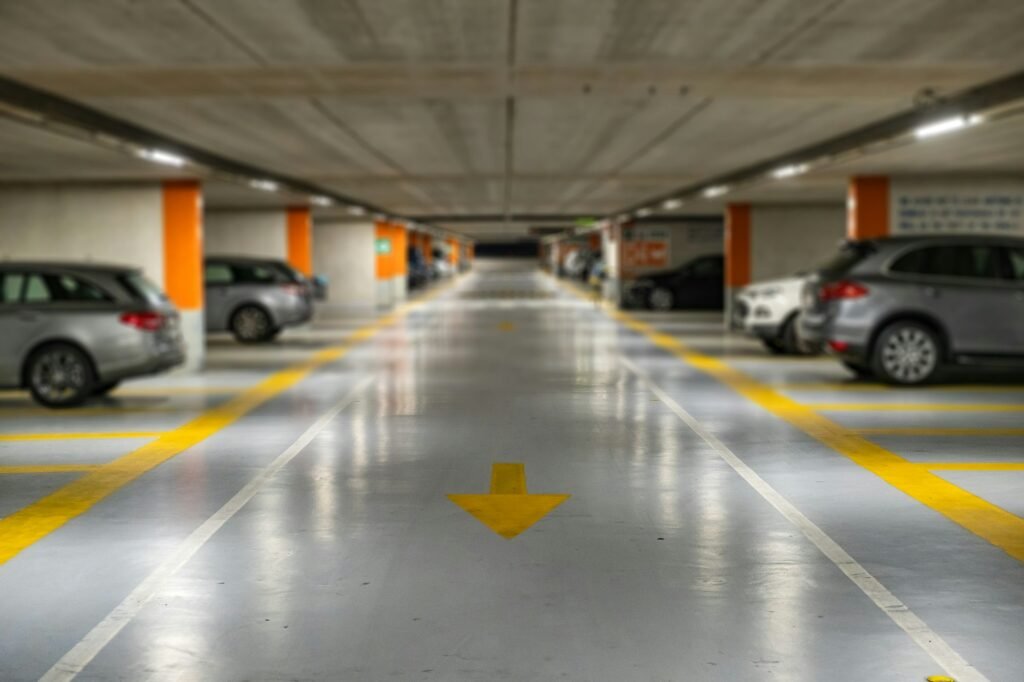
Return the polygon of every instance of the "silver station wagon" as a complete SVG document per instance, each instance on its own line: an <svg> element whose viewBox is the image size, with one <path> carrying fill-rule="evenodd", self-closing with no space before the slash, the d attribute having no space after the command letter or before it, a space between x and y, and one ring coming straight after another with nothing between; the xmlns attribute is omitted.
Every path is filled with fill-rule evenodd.
<svg viewBox="0 0 1024 682"><path fill-rule="evenodd" d="M313 284L302 274L283 261L230 256L210 256L205 261L205 289L206 297L205 326L207 332L230 331L240 343L259 343L272 341L285 327L303 324L312 318L314 293Z"/></svg>
<svg viewBox="0 0 1024 682"><path fill-rule="evenodd" d="M105 394L127 378L157 373L185 362L185 347L179 327L179 314L157 286L148 281L139 270L121 266L63 263L1 262L0 267L0 388L27 388L38 402L51 407L77 406L90 397Z"/></svg>

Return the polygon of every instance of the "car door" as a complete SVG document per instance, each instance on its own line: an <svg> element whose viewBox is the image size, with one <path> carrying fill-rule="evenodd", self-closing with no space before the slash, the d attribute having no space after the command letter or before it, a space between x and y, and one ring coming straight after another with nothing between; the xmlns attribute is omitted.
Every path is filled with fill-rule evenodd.
<svg viewBox="0 0 1024 682"><path fill-rule="evenodd" d="M942 323L948 333L952 351L957 354L1002 355L1014 353L1017 345L1016 332L1017 321L1011 311L1016 310L1015 287L1009 276L1005 252L999 245L981 243L975 244L957 242L931 245L916 249L897 258L890 270L895 277L910 275L910 281L902 302L909 310L919 309Z"/></svg>
<svg viewBox="0 0 1024 682"><path fill-rule="evenodd" d="M1016 347L1015 354L1024 355L1024 247L1015 247L1006 249L1008 271L1013 281L1014 300L1016 304L1014 311L1010 316L1015 323L1015 331Z"/></svg>
<svg viewBox="0 0 1024 682"><path fill-rule="evenodd" d="M0 336L0 386L15 386L20 384L21 358L22 350L26 343L26 336L31 332L30 323L20 305L25 279L24 273L13 271L0 272L0 329L5 330Z"/></svg>
<svg viewBox="0 0 1024 682"><path fill-rule="evenodd" d="M690 308L721 308L724 301L723 262L720 256L710 256L696 259L688 265L680 275L675 288L678 293L678 297L681 307Z"/></svg>
<svg viewBox="0 0 1024 682"><path fill-rule="evenodd" d="M233 281L233 271L229 264L215 261L206 261L204 268L205 316L205 331L221 331L227 328L228 321L227 317L230 312L230 294Z"/></svg>

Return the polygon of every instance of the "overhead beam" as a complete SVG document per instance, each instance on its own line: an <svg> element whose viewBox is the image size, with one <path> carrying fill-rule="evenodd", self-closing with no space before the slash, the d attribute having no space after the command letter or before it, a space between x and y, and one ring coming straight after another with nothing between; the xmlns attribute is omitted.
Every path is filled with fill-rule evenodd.
<svg viewBox="0 0 1024 682"><path fill-rule="evenodd" d="M913 142L913 131L921 126L955 116L983 115L994 119L1024 113L1024 71L967 89L953 96L940 99L833 137L745 167L683 186L673 191L624 208L615 213L635 215L636 211L655 210L669 200L686 201L703 198L702 192L713 187L729 188L744 187L770 181L772 172L783 167L794 167L806 164L813 168L820 167L902 144Z"/></svg>

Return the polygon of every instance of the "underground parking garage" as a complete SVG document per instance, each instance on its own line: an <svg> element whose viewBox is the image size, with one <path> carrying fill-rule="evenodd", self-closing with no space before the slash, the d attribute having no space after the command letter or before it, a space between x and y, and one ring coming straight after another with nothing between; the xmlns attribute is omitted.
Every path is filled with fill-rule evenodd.
<svg viewBox="0 0 1024 682"><path fill-rule="evenodd" d="M998 682L1024 679L1024 63L1018 53L1024 7L1010 0L909 2L462 0L450 1L37 0L0 4L0 646L0 680L713 680Z"/></svg>

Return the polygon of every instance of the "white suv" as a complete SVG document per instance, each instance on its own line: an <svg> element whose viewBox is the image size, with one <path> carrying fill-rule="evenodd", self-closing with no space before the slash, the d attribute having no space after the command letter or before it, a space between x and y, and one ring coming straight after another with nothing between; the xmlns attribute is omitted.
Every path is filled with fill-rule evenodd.
<svg viewBox="0 0 1024 682"><path fill-rule="evenodd" d="M761 340L767 348L773 352L783 354L801 354L810 351L797 335L797 318L800 312L802 295L807 279L804 274L751 284L736 293L733 317L733 326Z"/></svg>

